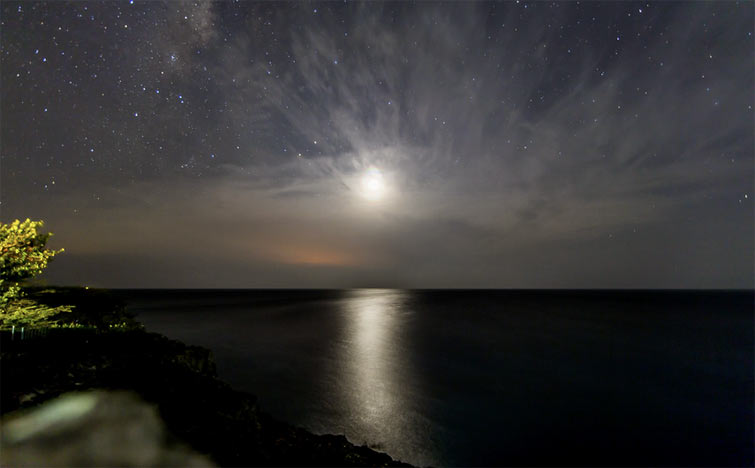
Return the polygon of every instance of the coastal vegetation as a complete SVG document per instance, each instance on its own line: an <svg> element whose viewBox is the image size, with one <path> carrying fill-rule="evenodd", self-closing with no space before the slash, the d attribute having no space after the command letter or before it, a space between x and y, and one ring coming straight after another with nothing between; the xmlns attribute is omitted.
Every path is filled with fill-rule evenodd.
<svg viewBox="0 0 755 468"><path fill-rule="evenodd" d="M46 244L52 233L43 233L38 230L43 226L43 221L33 221L28 218L24 221L16 220L10 223L0 223L0 328L10 328L14 326L33 325L51 325L59 323L58 319L61 315L71 312L72 306L63 304L52 306L28 296L22 287L25 281L40 274L57 254L62 253L63 249L55 250L47 249Z"/></svg>
<svg viewBox="0 0 755 468"><path fill-rule="evenodd" d="M53 233L40 231L45 222L27 219L23 221L15 220L10 223L0 223L0 329L10 329L22 327L43 328L83 328L110 329L117 328L130 329L142 327L126 312L124 304L106 291L84 287L51 288L29 285L28 281L41 274L56 255L63 253L64 249L52 250L45 245Z"/></svg>

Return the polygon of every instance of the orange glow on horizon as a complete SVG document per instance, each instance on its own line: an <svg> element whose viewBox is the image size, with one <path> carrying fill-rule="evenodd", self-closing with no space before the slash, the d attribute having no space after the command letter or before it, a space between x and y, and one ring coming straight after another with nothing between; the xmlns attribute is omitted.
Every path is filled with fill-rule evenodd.
<svg viewBox="0 0 755 468"><path fill-rule="evenodd" d="M272 246L261 252L257 252L263 259L280 263L299 265L332 266L347 266L359 263L357 258L347 252L325 249L315 246L286 245L284 246Z"/></svg>

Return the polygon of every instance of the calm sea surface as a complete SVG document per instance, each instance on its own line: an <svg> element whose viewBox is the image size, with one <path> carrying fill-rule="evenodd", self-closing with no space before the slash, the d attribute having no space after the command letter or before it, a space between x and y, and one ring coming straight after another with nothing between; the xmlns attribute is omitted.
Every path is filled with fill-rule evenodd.
<svg viewBox="0 0 755 468"><path fill-rule="evenodd" d="M753 292L612 292L352 290L330 291L158 290L154 291L123 291L131 308L148 329L214 351L220 377L238 389L258 395L261 408L279 418L318 433L341 433L357 444L365 444L417 465L753 465Z"/></svg>

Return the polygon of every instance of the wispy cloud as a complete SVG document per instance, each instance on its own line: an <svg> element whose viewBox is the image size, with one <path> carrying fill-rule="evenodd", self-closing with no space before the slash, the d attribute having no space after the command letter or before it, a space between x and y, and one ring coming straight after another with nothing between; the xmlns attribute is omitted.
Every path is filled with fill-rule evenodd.
<svg viewBox="0 0 755 468"><path fill-rule="evenodd" d="M237 262L255 271L268 269L276 279L248 278L248 286L275 284L307 285L321 285L321 277L338 285L369 285L369 281L402 286L743 286L752 282L752 213L737 205L737 196L753 189L753 48L745 35L752 25L715 3L666 4L645 9L635 26L620 32L615 26L633 5L590 4L601 12L599 24L585 8L559 2L522 5L493 3L437 3L261 4L166 3L160 17L166 26L144 33L167 54L159 65L177 96L181 89L201 104L189 114L160 102L154 126L135 127L129 120L123 130L134 139L172 133L176 142L166 159L139 153L131 156L145 166L161 163L171 167L126 186L102 187L108 206L77 190L59 198L55 206L77 207L77 216L63 215L30 201L60 231L60 241L83 255L105 255L148 248L166 259L189 255L200 263ZM372 166L384 172L389 196L377 204L360 198L360 176ZM293 264L328 269L317 279L291 274ZM83 242L75 237L83 222L96 240ZM125 52L127 62L137 63L136 52ZM177 272L175 282L194 279ZM711 264L724 265L728 272L706 267Z"/></svg>

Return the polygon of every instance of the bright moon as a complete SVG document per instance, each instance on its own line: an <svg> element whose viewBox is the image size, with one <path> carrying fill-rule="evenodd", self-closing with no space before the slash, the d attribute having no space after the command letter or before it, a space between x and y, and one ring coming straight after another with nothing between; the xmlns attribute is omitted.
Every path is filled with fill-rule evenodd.
<svg viewBox="0 0 755 468"><path fill-rule="evenodd" d="M376 201L382 198L385 192L385 184L383 176L379 169L372 167L367 172L362 179L362 184L363 196L369 200Z"/></svg>

